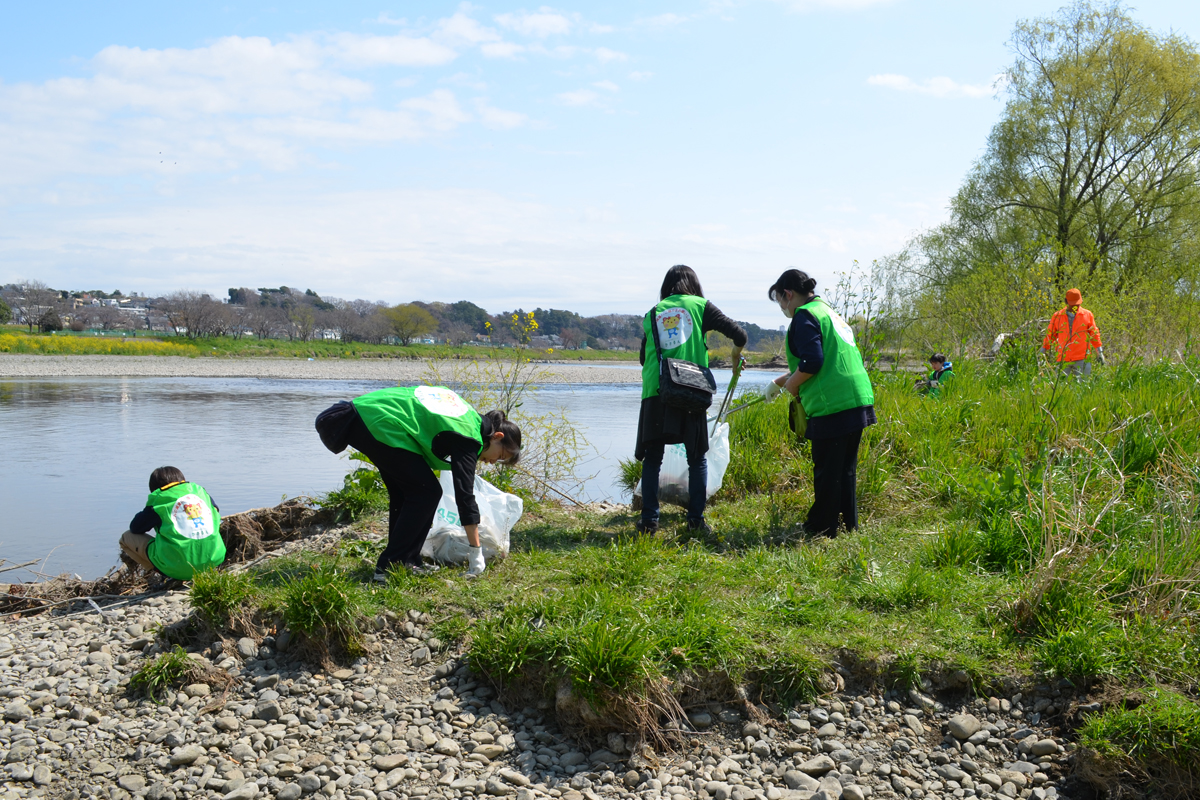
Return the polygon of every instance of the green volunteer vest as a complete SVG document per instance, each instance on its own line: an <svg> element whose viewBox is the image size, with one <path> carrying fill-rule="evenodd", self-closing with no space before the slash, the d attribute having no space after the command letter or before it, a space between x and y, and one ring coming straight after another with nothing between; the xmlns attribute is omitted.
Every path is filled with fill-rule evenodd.
<svg viewBox="0 0 1200 800"><path fill-rule="evenodd" d="M823 366L815 375L799 387L799 399L808 417L819 417L874 404L873 390L855 342L853 330L825 301L818 297L800 308L813 316L820 327L824 357ZM800 359L792 352L790 336L787 340L787 358L790 371L795 373Z"/></svg>
<svg viewBox="0 0 1200 800"><path fill-rule="evenodd" d="M948 379L954 376L952 369L947 369L942 372L940 378L937 372L931 372L928 379L930 382L937 381L939 385L930 387L929 394L939 398L942 386Z"/></svg>
<svg viewBox="0 0 1200 800"><path fill-rule="evenodd" d="M483 451L480 414L453 391L444 387L420 386L382 389L356 398L352 402L369 431L381 443L420 454L432 470L444 470L450 463L437 457L432 450L433 439L441 432L453 432L478 442Z"/></svg>
<svg viewBox="0 0 1200 800"><path fill-rule="evenodd" d="M704 311L707 305L706 298L692 295L672 295L661 301L655 307L654 318L657 324L664 357L685 360L706 368L709 363L702 328ZM659 359L650 325L649 315L643 318L643 327L646 338L645 361L643 368L643 399L658 395L660 370Z"/></svg>
<svg viewBox="0 0 1200 800"><path fill-rule="evenodd" d="M155 537L147 549L148 557L158 570L169 577L181 580L190 580L195 572L218 566L225 560L226 550L220 531L220 516L206 490L196 483L184 482L150 492L146 505L154 510L159 518Z"/></svg>

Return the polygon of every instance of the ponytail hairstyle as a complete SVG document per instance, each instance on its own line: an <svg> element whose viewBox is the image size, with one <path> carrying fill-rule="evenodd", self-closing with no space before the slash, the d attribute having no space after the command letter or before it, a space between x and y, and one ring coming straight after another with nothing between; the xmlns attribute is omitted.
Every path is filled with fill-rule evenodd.
<svg viewBox="0 0 1200 800"><path fill-rule="evenodd" d="M502 462L508 465L515 465L520 460L522 439L520 429L515 423L508 419L504 411L498 410L487 412L484 416L491 424L493 432L500 432L505 435L501 442L508 456Z"/></svg>
<svg viewBox="0 0 1200 800"><path fill-rule="evenodd" d="M152 492L171 484L184 482L186 479L182 471L175 467L171 466L164 466L158 468L153 471L149 479L149 490Z"/></svg>
<svg viewBox="0 0 1200 800"><path fill-rule="evenodd" d="M672 295L691 295L704 297L699 279L696 272L686 265L675 265L668 270L665 276L660 289L660 301Z"/></svg>
<svg viewBox="0 0 1200 800"><path fill-rule="evenodd" d="M813 293L817 284L816 279L809 277L806 273L794 268L785 271L780 277L769 289L768 293L769 299L776 301L783 296L783 291L790 290L795 292L803 297Z"/></svg>

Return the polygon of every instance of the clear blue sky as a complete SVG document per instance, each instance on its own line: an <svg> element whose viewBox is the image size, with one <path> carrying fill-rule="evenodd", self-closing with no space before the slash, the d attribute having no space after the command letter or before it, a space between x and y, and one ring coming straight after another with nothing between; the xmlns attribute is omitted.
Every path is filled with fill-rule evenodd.
<svg viewBox="0 0 1200 800"><path fill-rule="evenodd" d="M187 287L223 295L229 286L294 286L348 299L473 301L492 311L550 306L588 313L640 313L654 300L664 270L676 262L697 268L709 297L730 315L773 327L783 321L764 293L783 267L800 266L828 285L837 271L894 252L916 231L945 219L947 201L982 148L1002 106L990 85L1013 58L1006 44L1018 19L1053 14L1057 2L937 3L896 0L747 0L743 2L584 2L550 7L501 3L56 3L4 3L0 15L0 283L35 277L56 287L155 292ZM1162 1L1139 3L1134 16L1156 31L1200 37L1200 4Z"/></svg>

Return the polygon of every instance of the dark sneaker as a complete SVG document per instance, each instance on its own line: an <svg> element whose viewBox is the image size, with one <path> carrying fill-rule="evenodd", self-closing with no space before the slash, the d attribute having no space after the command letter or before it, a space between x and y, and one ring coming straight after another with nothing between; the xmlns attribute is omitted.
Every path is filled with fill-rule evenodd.
<svg viewBox="0 0 1200 800"><path fill-rule="evenodd" d="M713 534L713 530L709 525L706 520L702 519L697 521L688 520L687 525L687 529L689 533L704 536L708 536Z"/></svg>
<svg viewBox="0 0 1200 800"><path fill-rule="evenodd" d="M639 534L653 534L657 532L659 528L658 522L640 519L635 522L635 528Z"/></svg>
<svg viewBox="0 0 1200 800"><path fill-rule="evenodd" d="M384 572L376 571L372 578L372 583L381 585L385 585L388 581L388 575Z"/></svg>

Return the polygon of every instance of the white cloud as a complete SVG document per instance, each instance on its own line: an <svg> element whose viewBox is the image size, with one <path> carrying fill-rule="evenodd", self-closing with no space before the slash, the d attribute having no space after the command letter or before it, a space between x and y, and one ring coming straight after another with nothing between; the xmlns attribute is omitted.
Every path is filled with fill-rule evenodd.
<svg viewBox="0 0 1200 800"><path fill-rule="evenodd" d="M624 61L628 59L627 54L604 47L598 47L593 52L597 59L602 63L606 63L614 61Z"/></svg>
<svg viewBox="0 0 1200 800"><path fill-rule="evenodd" d="M893 74L879 74L867 77L867 84L905 92L912 92L942 98L977 98L993 96L997 91L999 76L991 84L983 85L961 84L947 77L935 77L919 82L903 75Z"/></svg>
<svg viewBox="0 0 1200 800"><path fill-rule="evenodd" d="M484 56L495 58L512 58L525 51L525 47L516 43L508 42L494 42L481 45L480 49Z"/></svg>
<svg viewBox="0 0 1200 800"><path fill-rule="evenodd" d="M611 81L607 80L595 82L592 85L597 88L610 92L619 92L619 86Z"/></svg>
<svg viewBox="0 0 1200 800"><path fill-rule="evenodd" d="M631 80L639 82L648 80L653 76L653 72L643 71L635 71L628 74L628 76Z"/></svg>
<svg viewBox="0 0 1200 800"><path fill-rule="evenodd" d="M568 17L549 8L543 6L538 12L524 12L501 14L495 17L496 22L505 28L527 36L538 38L544 38L554 35L565 35L571 31L572 23Z"/></svg>
<svg viewBox="0 0 1200 800"><path fill-rule="evenodd" d="M688 16L671 13L664 13L658 15L637 19L638 24L649 26L669 27L680 24L688 20Z"/></svg>
<svg viewBox="0 0 1200 800"><path fill-rule="evenodd" d="M433 129L441 131L451 130L459 125L471 121L471 116L462 109L453 93L445 89L438 89L423 97L406 100L400 104L404 108L419 111L428 115L428 123Z"/></svg>
<svg viewBox="0 0 1200 800"><path fill-rule="evenodd" d="M382 64L401 66L439 66L454 60L458 54L454 49L427 38L414 38L402 35L388 36L371 36L342 33L333 37L339 56L349 62L367 65Z"/></svg>
<svg viewBox="0 0 1200 800"><path fill-rule="evenodd" d="M573 91L557 94L558 99L565 105L575 107L581 107L595 105L599 99L599 95L596 92L589 89L581 89Z"/></svg>
<svg viewBox="0 0 1200 800"><path fill-rule="evenodd" d="M528 119L527 115L517 112L505 110L493 107L482 97L475 101L476 110L483 125L492 130L509 130L521 127L527 123Z"/></svg>
<svg viewBox="0 0 1200 800"><path fill-rule="evenodd" d="M439 22L437 29L437 38L457 42L465 42L471 44L475 44L498 41L501 37L499 33L492 29L484 27L475 19L461 11Z"/></svg>
<svg viewBox="0 0 1200 800"><path fill-rule="evenodd" d="M820 11L824 10L835 11L856 11L889 3L893 0L774 0L794 11L799 12Z"/></svg>

